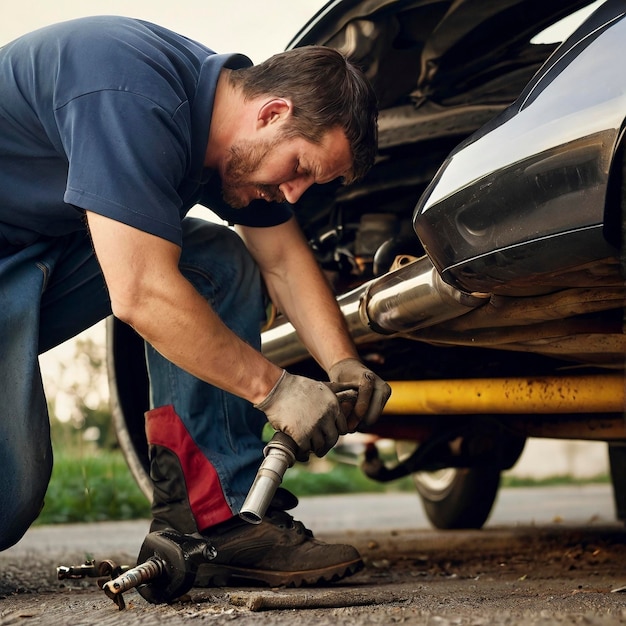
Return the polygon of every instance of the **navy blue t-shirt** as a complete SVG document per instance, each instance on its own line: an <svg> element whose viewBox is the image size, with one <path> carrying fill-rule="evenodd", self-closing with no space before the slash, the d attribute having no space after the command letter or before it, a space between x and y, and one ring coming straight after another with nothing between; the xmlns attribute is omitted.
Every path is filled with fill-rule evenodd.
<svg viewBox="0 0 626 626"><path fill-rule="evenodd" d="M154 24L128 18L104 16L78 19L50 26L23 36L0 49L0 255L45 237L61 236L84 228L84 209L99 213L181 245L181 219L194 204L205 204L226 221L254 226L267 226L282 223L292 215L289 206L256 201L244 209L231 209L221 199L219 178L203 167L217 79L222 68L238 69L252 64L248 58L239 54L219 55L204 46Z"/></svg>

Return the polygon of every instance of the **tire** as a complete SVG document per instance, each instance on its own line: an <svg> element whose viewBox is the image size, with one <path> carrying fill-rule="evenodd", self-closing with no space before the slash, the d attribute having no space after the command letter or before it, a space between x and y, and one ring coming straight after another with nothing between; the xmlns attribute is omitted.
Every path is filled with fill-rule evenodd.
<svg viewBox="0 0 626 626"><path fill-rule="evenodd" d="M609 467L613 491L613 496L615 508L616 518L622 522L626 522L626 444L622 443L608 444Z"/></svg>
<svg viewBox="0 0 626 626"><path fill-rule="evenodd" d="M431 472L415 472L412 476L425 513L430 523L436 528L441 530L480 529L488 519L499 489L501 470L495 466L471 468L447 468ZM416 442L396 441L396 453L400 460L409 456L415 450Z"/></svg>
<svg viewBox="0 0 626 626"><path fill-rule="evenodd" d="M119 445L133 477L148 500L152 500L152 482L149 476L148 445L146 440L144 414L149 408L149 384L144 355L144 342L133 329L111 316L106 322L107 362L112 420Z"/></svg>
<svg viewBox="0 0 626 626"><path fill-rule="evenodd" d="M480 529L488 519L498 492L501 472L495 468L488 467L484 468L449 468L433 472L420 472L412 475L426 515L433 526L442 530L465 529Z"/></svg>

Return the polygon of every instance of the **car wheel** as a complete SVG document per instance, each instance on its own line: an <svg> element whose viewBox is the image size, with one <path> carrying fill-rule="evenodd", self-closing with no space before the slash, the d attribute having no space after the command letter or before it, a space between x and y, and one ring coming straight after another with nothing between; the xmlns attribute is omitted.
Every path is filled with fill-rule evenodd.
<svg viewBox="0 0 626 626"><path fill-rule="evenodd" d="M500 469L488 468L448 468L434 472L419 472L412 475L425 512L430 522L438 529L480 529L488 518L496 498L500 481Z"/></svg>
<svg viewBox="0 0 626 626"><path fill-rule="evenodd" d="M144 342L134 330L111 315L106 321L107 347L107 365L113 426L122 452L133 477L148 500L152 500L152 482L149 476L148 446L146 438L144 413L149 409L149 384L144 355Z"/></svg>
<svg viewBox="0 0 626 626"><path fill-rule="evenodd" d="M616 516L621 521L626 522L626 445L622 443L614 444L608 443L609 466L612 485Z"/></svg>
<svg viewBox="0 0 626 626"><path fill-rule="evenodd" d="M431 472L415 472L412 477L426 515L432 526L442 530L465 529L480 529L488 518L496 498L500 482L501 471L494 467L481 467L479 468L447 468ZM415 442L396 442L396 449L399 460L405 458L415 449Z"/></svg>

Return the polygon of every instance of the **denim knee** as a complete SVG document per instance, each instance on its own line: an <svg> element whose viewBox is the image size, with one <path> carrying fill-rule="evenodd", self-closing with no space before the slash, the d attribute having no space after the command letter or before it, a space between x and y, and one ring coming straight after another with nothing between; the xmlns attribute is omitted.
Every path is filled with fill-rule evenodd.
<svg viewBox="0 0 626 626"><path fill-rule="evenodd" d="M181 271L197 290L212 306L221 319L237 334L255 346L260 346L260 329L265 319L265 304L261 278L258 266L237 233L225 226L192 218L188 218L183 221L183 244L180 263Z"/></svg>
<svg viewBox="0 0 626 626"><path fill-rule="evenodd" d="M0 264L0 282L2 286L0 302L0 385L3 395L0 411L0 461L2 468L0 475L0 549L6 549L18 541L37 517L41 509L52 468L52 454L48 414L38 363L39 299L44 288L46 275L37 260L47 253L46 245L41 243L3 260Z"/></svg>
<svg viewBox="0 0 626 626"><path fill-rule="evenodd" d="M51 460L45 467L40 469L39 475L33 473L25 482L23 478L17 483L14 476L9 476L5 471L5 482L11 481L10 484L1 486L2 492L0 496L0 551L5 550L18 543L32 524L37 518L42 510L52 466Z"/></svg>

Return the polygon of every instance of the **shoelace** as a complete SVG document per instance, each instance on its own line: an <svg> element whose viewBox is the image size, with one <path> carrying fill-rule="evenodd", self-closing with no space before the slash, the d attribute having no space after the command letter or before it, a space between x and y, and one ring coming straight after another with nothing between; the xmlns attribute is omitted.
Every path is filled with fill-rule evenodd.
<svg viewBox="0 0 626 626"><path fill-rule="evenodd" d="M266 519L276 526L287 529L294 530L299 534L305 534L312 538L313 536L312 531L305 527L303 523L294 519L290 514L282 510L274 508L270 508L266 515Z"/></svg>

